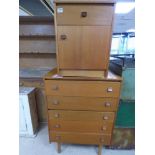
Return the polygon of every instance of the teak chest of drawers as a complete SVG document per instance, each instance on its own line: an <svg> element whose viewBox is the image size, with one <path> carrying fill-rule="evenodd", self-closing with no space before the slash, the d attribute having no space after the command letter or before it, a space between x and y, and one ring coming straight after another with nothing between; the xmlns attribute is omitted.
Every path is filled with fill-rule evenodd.
<svg viewBox="0 0 155 155"><path fill-rule="evenodd" d="M113 21L115 5L115 0L55 0L55 22L56 40L56 44L58 69L58 73L64 76L94 76L93 73L95 70L95 76L102 76L107 74L109 63L109 55L111 46L112 34Z"/></svg>
<svg viewBox="0 0 155 155"><path fill-rule="evenodd" d="M60 143L94 144L99 145L99 154L101 154L101 145L110 145L111 141L114 124L117 109L119 101L120 90L121 84L121 78L109 72L107 77L101 78L67 77L63 77L57 74L55 69L47 74L44 78L45 84L45 88L47 100L48 126L49 132L49 138L50 142L58 142L58 152L60 152Z"/></svg>

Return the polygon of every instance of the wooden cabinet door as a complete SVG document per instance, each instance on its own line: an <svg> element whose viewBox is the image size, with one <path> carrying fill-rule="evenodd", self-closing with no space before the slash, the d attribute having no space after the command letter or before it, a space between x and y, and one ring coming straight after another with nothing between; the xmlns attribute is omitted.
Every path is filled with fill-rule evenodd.
<svg viewBox="0 0 155 155"><path fill-rule="evenodd" d="M106 69L109 57L109 51L111 35L111 27L109 26L58 26L58 54L59 68L62 69L87 69L102 70Z"/></svg>

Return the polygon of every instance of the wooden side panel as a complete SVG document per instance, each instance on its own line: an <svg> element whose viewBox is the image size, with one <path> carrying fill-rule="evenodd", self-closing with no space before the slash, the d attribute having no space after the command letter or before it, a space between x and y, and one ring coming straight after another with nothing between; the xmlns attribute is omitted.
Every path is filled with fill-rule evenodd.
<svg viewBox="0 0 155 155"><path fill-rule="evenodd" d="M52 80L45 80L45 84L46 94L48 95L52 95L56 96L60 95L65 96L73 96L90 97L119 97L120 91L120 83L118 82L114 82L96 81L70 81Z"/></svg>
<svg viewBox="0 0 155 155"><path fill-rule="evenodd" d="M62 142L69 143L87 144L101 144L108 145L110 144L111 136L112 135L108 135L93 133L77 133L61 132L51 132L49 133L50 135L50 141Z"/></svg>
<svg viewBox="0 0 155 155"><path fill-rule="evenodd" d="M104 121L112 122L114 121L115 113L113 112L100 112L84 111L72 111L66 110L68 111L64 110L48 110L48 113L49 119L53 120L57 120L72 121L91 121L106 122Z"/></svg>
<svg viewBox="0 0 155 155"><path fill-rule="evenodd" d="M82 4L58 4L56 9L57 15L56 13L57 19L57 24L60 25L111 25L112 23L112 16L114 12L114 7L113 5L95 4L86 4L88 5ZM84 17L81 16L82 12L86 12L86 16ZM58 10L63 10L63 12Z"/></svg>
<svg viewBox="0 0 155 155"><path fill-rule="evenodd" d="M118 100L117 98L100 98L82 97L71 97L53 96L47 96L48 108L49 109L56 109L77 110L85 110L102 111L115 111L117 110Z"/></svg>
<svg viewBox="0 0 155 155"><path fill-rule="evenodd" d="M106 69L107 63L107 56L109 52L109 45L110 31L111 31L110 27L106 26L58 26L58 53L59 53L58 57L59 65L60 69L87 69L102 70ZM65 40L64 41L61 37L63 35L67 36Z"/></svg>

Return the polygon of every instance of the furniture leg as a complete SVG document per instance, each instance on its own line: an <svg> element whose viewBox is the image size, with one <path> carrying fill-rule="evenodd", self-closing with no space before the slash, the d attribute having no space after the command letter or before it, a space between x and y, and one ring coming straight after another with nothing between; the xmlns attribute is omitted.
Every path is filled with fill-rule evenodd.
<svg viewBox="0 0 155 155"><path fill-rule="evenodd" d="M98 151L98 155L102 155L102 146L103 145L99 144Z"/></svg>
<svg viewBox="0 0 155 155"><path fill-rule="evenodd" d="M57 142L57 152L60 153L61 153L61 143L59 142Z"/></svg>

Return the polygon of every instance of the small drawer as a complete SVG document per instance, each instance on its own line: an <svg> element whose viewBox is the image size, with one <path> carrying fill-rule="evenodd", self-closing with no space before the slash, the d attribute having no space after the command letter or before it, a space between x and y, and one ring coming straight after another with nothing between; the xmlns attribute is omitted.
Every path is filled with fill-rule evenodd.
<svg viewBox="0 0 155 155"><path fill-rule="evenodd" d="M120 82L99 81L72 81L52 80L45 80L45 84L46 94L50 96L50 95L57 96L71 96L92 97L119 97L120 93Z"/></svg>
<svg viewBox="0 0 155 155"><path fill-rule="evenodd" d="M70 132L93 132L105 134L111 134L112 130L113 124L112 122L95 122L91 121L93 122L87 121L89 122L77 121L65 121L59 120L61 121L57 120L49 120L49 129L53 131Z"/></svg>
<svg viewBox="0 0 155 155"><path fill-rule="evenodd" d="M110 134L106 134L90 133L80 133L74 132L76 133L72 132L73 133L69 132L56 132L50 131L50 141L59 142L69 143L82 144L99 144L110 145L111 140L111 136Z"/></svg>
<svg viewBox="0 0 155 155"><path fill-rule="evenodd" d="M106 121L110 122L114 122L114 118L115 114L114 112L101 112L85 111L77 111L61 110L48 110L48 113L49 119L53 120L57 120L72 121L93 121L102 122Z"/></svg>
<svg viewBox="0 0 155 155"><path fill-rule="evenodd" d="M57 24L60 25L112 25L112 20L114 12L114 5L112 4L95 4L97 5L91 4L58 4L56 7L56 12Z"/></svg>
<svg viewBox="0 0 155 155"><path fill-rule="evenodd" d="M85 110L102 111L116 111L117 109L118 102L118 98L105 98L81 97L71 97L53 96L47 96L48 109L56 109L77 110Z"/></svg>

